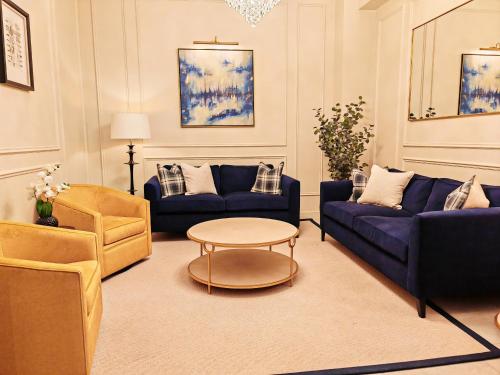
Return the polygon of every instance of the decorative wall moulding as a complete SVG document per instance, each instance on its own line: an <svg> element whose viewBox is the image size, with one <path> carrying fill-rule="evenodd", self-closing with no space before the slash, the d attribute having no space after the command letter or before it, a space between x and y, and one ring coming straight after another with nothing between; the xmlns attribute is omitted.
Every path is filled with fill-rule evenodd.
<svg viewBox="0 0 500 375"><path fill-rule="evenodd" d="M28 153L43 152L60 151L62 146L58 145L49 145L51 146L47 146L21 147L10 147L0 148L0 154L19 154Z"/></svg>
<svg viewBox="0 0 500 375"><path fill-rule="evenodd" d="M40 165L22 168L10 170L0 171L0 179L12 178L13 177L34 173L41 171L46 167L45 163L44 165ZM59 162L55 162L51 164L58 164L62 165L63 163Z"/></svg>
<svg viewBox="0 0 500 375"><path fill-rule="evenodd" d="M427 164L447 166L466 168L471 168L489 170L500 171L500 164L492 164L469 162L456 162L447 160L433 159L418 158L408 157L404 157L403 160L406 163L410 163Z"/></svg>
<svg viewBox="0 0 500 375"><path fill-rule="evenodd" d="M145 160L154 160L158 161L165 160L175 160L179 159L186 160L217 160L222 159L220 160L237 159L248 159L252 160L257 159L273 159L284 160L286 163L287 155L259 155L243 156L239 155L219 155L211 156L213 155L207 156L174 156L176 155L168 156L160 156L162 157L154 156L149 157L147 156L144 157Z"/></svg>
<svg viewBox="0 0 500 375"><path fill-rule="evenodd" d="M489 144L485 143L486 144L479 143L475 144L471 143L447 143L437 144L415 143L404 143L402 147L409 148L441 148L464 149L500 149L500 144L493 143Z"/></svg>
<svg viewBox="0 0 500 375"><path fill-rule="evenodd" d="M143 148L176 148L235 148L251 148L274 147L285 147L287 146L286 142L281 144L144 144Z"/></svg>

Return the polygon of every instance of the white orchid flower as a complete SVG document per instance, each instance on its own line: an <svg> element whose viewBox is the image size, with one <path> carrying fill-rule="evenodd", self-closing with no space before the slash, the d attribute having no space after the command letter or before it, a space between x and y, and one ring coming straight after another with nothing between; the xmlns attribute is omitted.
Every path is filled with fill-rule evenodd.
<svg viewBox="0 0 500 375"><path fill-rule="evenodd" d="M53 176L47 175L49 176L44 177L44 179L43 179L46 184L48 184L52 183L54 179Z"/></svg>
<svg viewBox="0 0 500 375"><path fill-rule="evenodd" d="M45 196L48 198L51 198L56 196L56 193L52 190L48 190L50 191L45 192Z"/></svg>
<svg viewBox="0 0 500 375"><path fill-rule="evenodd" d="M45 171L41 171L37 173L37 176L43 179L44 178L47 176L47 172Z"/></svg>

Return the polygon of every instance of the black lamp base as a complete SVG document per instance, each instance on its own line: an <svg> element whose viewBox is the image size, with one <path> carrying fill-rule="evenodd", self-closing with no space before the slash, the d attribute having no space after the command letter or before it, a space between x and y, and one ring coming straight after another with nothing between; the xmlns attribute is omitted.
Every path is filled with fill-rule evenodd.
<svg viewBox="0 0 500 375"><path fill-rule="evenodd" d="M136 190L134 186L134 166L140 163L135 162L133 157L135 153L134 148L134 146L131 142L128 146L128 150L127 152L129 156L129 161L123 164L129 165L130 171L130 189L128 189L128 191L131 195L135 195Z"/></svg>

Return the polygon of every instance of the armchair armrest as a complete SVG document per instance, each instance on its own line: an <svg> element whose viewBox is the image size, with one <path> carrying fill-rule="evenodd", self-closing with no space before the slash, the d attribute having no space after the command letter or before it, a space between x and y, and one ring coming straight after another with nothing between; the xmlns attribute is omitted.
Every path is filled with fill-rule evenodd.
<svg viewBox="0 0 500 375"><path fill-rule="evenodd" d="M0 342L0 374L21 373L37 373L41 368L41 360L50 359L43 368L51 373L73 373L83 374L88 372L83 349L88 347L88 329L87 308L82 277L75 266L0 257L0 284L2 288L0 295L0 310L2 314L0 321L0 331L2 338Z"/></svg>
<svg viewBox="0 0 500 375"><path fill-rule="evenodd" d="M73 227L78 230L97 233L97 234L100 239L102 235L102 218L100 213L72 200L58 196L53 203L53 214L58 220L60 225L69 226Z"/></svg>
<svg viewBox="0 0 500 375"><path fill-rule="evenodd" d="M149 219L149 201L141 197L135 196L125 192L105 187L101 187L99 201L99 210L104 215L130 217L139 217L145 219Z"/></svg>
<svg viewBox="0 0 500 375"><path fill-rule="evenodd" d="M300 224L300 181L286 175L282 175L281 182L282 195L288 198L289 206L290 222L298 228Z"/></svg>
<svg viewBox="0 0 500 375"><path fill-rule="evenodd" d="M0 241L4 256L14 258L36 261L60 263L67 263L98 259L98 244L96 235L94 233L58 228L52 228L31 224L8 222L0 222Z"/></svg>
<svg viewBox="0 0 500 375"><path fill-rule="evenodd" d="M457 294L480 291L493 290L500 291L500 206L495 208L473 209L450 211L438 211L421 213L416 215L412 224L409 247L408 274L408 289L417 296L426 296L450 294Z"/></svg>
<svg viewBox="0 0 500 375"><path fill-rule="evenodd" d="M157 176L153 176L146 182L144 186L144 190L145 198L151 202L157 201L161 199L161 190L160 183Z"/></svg>

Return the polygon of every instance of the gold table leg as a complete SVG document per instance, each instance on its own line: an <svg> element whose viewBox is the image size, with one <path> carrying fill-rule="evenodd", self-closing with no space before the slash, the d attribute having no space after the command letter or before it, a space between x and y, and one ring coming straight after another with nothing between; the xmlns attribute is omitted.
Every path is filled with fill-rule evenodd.
<svg viewBox="0 0 500 375"><path fill-rule="evenodd" d="M208 255L208 280L207 284L208 294L211 294L212 285L211 284L212 261L212 255L215 251L215 245L211 245L211 249L210 251L206 248L206 244L203 244L203 246Z"/></svg>
<svg viewBox="0 0 500 375"><path fill-rule="evenodd" d="M296 243L296 238L292 238L294 239L290 239L288 243L290 250L290 281L289 286L292 287L293 285L293 276L292 278L293 272L293 266L294 262L293 257L293 253L294 247Z"/></svg>

